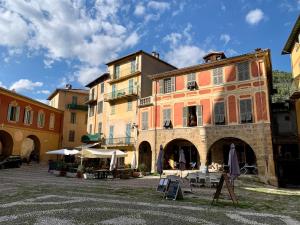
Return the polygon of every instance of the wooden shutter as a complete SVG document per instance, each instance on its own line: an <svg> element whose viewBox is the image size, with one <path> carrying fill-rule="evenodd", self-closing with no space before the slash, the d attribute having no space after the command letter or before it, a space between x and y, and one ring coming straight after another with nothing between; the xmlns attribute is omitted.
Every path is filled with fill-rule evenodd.
<svg viewBox="0 0 300 225"><path fill-rule="evenodd" d="M164 80L162 79L160 80L159 81L159 93L164 93Z"/></svg>
<svg viewBox="0 0 300 225"><path fill-rule="evenodd" d="M197 107L196 105L197 119L197 126L202 126L203 124L203 112L202 105L198 105Z"/></svg>
<svg viewBox="0 0 300 225"><path fill-rule="evenodd" d="M174 92L175 90L175 77L171 77L171 92Z"/></svg>
<svg viewBox="0 0 300 225"><path fill-rule="evenodd" d="M183 107L183 127L187 127L187 123L188 111L188 107Z"/></svg>
<svg viewBox="0 0 300 225"><path fill-rule="evenodd" d="M12 106L10 104L8 108L7 120L10 121L10 115L12 110Z"/></svg>

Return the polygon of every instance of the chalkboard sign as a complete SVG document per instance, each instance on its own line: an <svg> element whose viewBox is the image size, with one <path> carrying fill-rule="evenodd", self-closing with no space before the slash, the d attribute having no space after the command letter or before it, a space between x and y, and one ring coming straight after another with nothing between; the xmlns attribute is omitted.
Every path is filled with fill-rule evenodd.
<svg viewBox="0 0 300 225"><path fill-rule="evenodd" d="M170 180L166 178L161 178L158 185L157 190L157 192L161 192L163 193L167 190L169 183Z"/></svg>
<svg viewBox="0 0 300 225"><path fill-rule="evenodd" d="M168 189L165 194L165 198L168 199L176 200L177 199L183 199L183 196L182 191L180 186L179 181L170 181L169 184Z"/></svg>

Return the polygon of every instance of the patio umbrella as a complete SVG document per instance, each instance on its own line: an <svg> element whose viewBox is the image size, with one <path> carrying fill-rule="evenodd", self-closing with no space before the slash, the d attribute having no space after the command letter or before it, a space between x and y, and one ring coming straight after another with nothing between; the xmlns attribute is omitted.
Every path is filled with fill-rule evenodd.
<svg viewBox="0 0 300 225"><path fill-rule="evenodd" d="M78 153L80 151L76 150L60 149L59 150L55 150L46 152L46 154L62 155L74 155Z"/></svg>
<svg viewBox="0 0 300 225"><path fill-rule="evenodd" d="M240 171L239 164L235 148L235 145L232 143L230 146L229 156L228 161L229 171L230 179L233 185L234 185L234 179L240 175Z"/></svg>
<svg viewBox="0 0 300 225"><path fill-rule="evenodd" d="M136 169L136 164L137 166L136 159L136 151L135 153L134 151L132 160L131 165L131 169L134 169L132 170Z"/></svg>
<svg viewBox="0 0 300 225"><path fill-rule="evenodd" d="M114 151L112 155L110 165L110 169L108 170L112 171L116 168L117 160L116 151Z"/></svg>
<svg viewBox="0 0 300 225"><path fill-rule="evenodd" d="M180 149L179 154L179 163L181 174L181 178L182 176L182 171L186 169L185 168L186 161L183 149Z"/></svg>
<svg viewBox="0 0 300 225"><path fill-rule="evenodd" d="M157 160L157 171L160 175L160 177L163 171L163 147L164 146L160 145L160 149Z"/></svg>

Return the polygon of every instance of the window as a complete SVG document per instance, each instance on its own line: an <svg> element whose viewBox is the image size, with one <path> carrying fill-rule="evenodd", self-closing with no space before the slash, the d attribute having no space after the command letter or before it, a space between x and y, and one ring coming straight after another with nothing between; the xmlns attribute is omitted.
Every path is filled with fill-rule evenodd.
<svg viewBox="0 0 300 225"><path fill-rule="evenodd" d="M148 128L148 112L142 112L142 128L140 129L144 130L147 130Z"/></svg>
<svg viewBox="0 0 300 225"><path fill-rule="evenodd" d="M45 123L45 113L43 111L39 111L38 114L38 119L37 124L39 128L43 128Z"/></svg>
<svg viewBox="0 0 300 225"><path fill-rule="evenodd" d="M54 129L55 123L55 114L53 113L50 114L49 125L49 129Z"/></svg>
<svg viewBox="0 0 300 225"><path fill-rule="evenodd" d="M110 126L109 133L109 139L108 143L111 144L113 144L113 140L114 126Z"/></svg>
<svg viewBox="0 0 300 225"><path fill-rule="evenodd" d="M129 123L127 124L126 125L126 130L125 137L126 135L125 142L126 144L130 144L131 134L131 124Z"/></svg>
<svg viewBox="0 0 300 225"><path fill-rule="evenodd" d="M163 127L166 128L172 128L171 115L171 109L164 109L163 112Z"/></svg>
<svg viewBox="0 0 300 225"><path fill-rule="evenodd" d="M20 107L16 105L18 104L16 102L12 102L14 103L9 104L8 111L7 119L8 121L17 122L19 121L19 117Z"/></svg>
<svg viewBox="0 0 300 225"><path fill-rule="evenodd" d="M238 75L238 79L239 81L248 80L249 78L249 63L247 62L241 62L243 63L238 63L237 65Z"/></svg>
<svg viewBox="0 0 300 225"><path fill-rule="evenodd" d="M217 68L213 69L213 83L216 84L222 84L223 82L223 68L221 67L219 68Z"/></svg>
<svg viewBox="0 0 300 225"><path fill-rule="evenodd" d="M115 65L114 70L114 79L118 79L120 75L120 65Z"/></svg>
<svg viewBox="0 0 300 225"><path fill-rule="evenodd" d="M69 142L74 142L75 138L75 131L74 130L70 130L69 133Z"/></svg>
<svg viewBox="0 0 300 225"><path fill-rule="evenodd" d="M71 112L70 122L73 124L77 123L76 122L76 113L75 112Z"/></svg>
<svg viewBox="0 0 300 225"><path fill-rule="evenodd" d="M130 62L131 64L131 73L137 72L136 71L136 60L135 59Z"/></svg>
<svg viewBox="0 0 300 225"><path fill-rule="evenodd" d="M92 134L93 128L91 123L89 126L89 134Z"/></svg>
<svg viewBox="0 0 300 225"><path fill-rule="evenodd" d="M94 105L89 105L89 117L95 116L94 115Z"/></svg>
<svg viewBox="0 0 300 225"><path fill-rule="evenodd" d="M101 134L102 132L102 122L99 122L98 125L98 133Z"/></svg>
<svg viewBox="0 0 300 225"><path fill-rule="evenodd" d="M129 81L128 86L128 93L131 94L133 93L133 79L129 79L128 83Z"/></svg>
<svg viewBox="0 0 300 225"><path fill-rule="evenodd" d="M101 93L104 93L104 82L101 83L101 88L100 89Z"/></svg>
<svg viewBox="0 0 300 225"><path fill-rule="evenodd" d="M174 92L175 90L175 77L173 77L169 78L161 79L159 82L160 89L160 93L167 93Z"/></svg>
<svg viewBox="0 0 300 225"><path fill-rule="evenodd" d="M72 103L73 105L77 105L77 96L72 96Z"/></svg>
<svg viewBox="0 0 300 225"><path fill-rule="evenodd" d="M189 74L187 76L187 80L188 82L192 81L196 81L196 74L194 73Z"/></svg>
<svg viewBox="0 0 300 225"><path fill-rule="evenodd" d="M103 101L99 101L98 104L98 114L102 113L103 111Z"/></svg>
<svg viewBox="0 0 300 225"><path fill-rule="evenodd" d="M115 105L113 103L111 106L111 115L115 115Z"/></svg>
<svg viewBox="0 0 300 225"><path fill-rule="evenodd" d="M130 100L128 100L127 109L127 111L132 111L132 101Z"/></svg>
<svg viewBox="0 0 300 225"><path fill-rule="evenodd" d="M94 100L95 98L95 89L94 88L92 89L91 90L89 98L90 100Z"/></svg>
<svg viewBox="0 0 300 225"><path fill-rule="evenodd" d="M190 73L192 74L188 74L187 77L187 88L190 90L196 89L197 88L196 83L196 74L194 73Z"/></svg>
<svg viewBox="0 0 300 225"><path fill-rule="evenodd" d="M28 125L32 124L33 116L33 112L30 107L26 107L24 113L24 124Z"/></svg>
<svg viewBox="0 0 300 225"><path fill-rule="evenodd" d="M215 103L214 108L214 116L215 124L218 125L224 125L225 123L225 109L224 102L217 102L219 103Z"/></svg>
<svg viewBox="0 0 300 225"><path fill-rule="evenodd" d="M184 107L183 110L183 126L186 127L198 126L202 126L203 122L202 121L202 106L200 105L196 106L192 106Z"/></svg>
<svg viewBox="0 0 300 225"><path fill-rule="evenodd" d="M241 123L252 123L253 120L252 115L252 103L251 99L243 99L245 100L240 100L240 119Z"/></svg>

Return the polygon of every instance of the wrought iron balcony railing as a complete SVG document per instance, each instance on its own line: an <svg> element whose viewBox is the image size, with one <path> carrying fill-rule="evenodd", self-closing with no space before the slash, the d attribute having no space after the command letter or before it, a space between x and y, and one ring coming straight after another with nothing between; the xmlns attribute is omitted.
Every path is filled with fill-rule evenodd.
<svg viewBox="0 0 300 225"><path fill-rule="evenodd" d="M108 93L104 95L104 101L110 101L122 98L124 98L136 96L138 95L138 88L135 86L131 86L133 87L130 87L118 90Z"/></svg>
<svg viewBox="0 0 300 225"><path fill-rule="evenodd" d="M67 107L69 109L77 110L88 111L88 106L86 105L70 104L68 104Z"/></svg>
<svg viewBox="0 0 300 225"><path fill-rule="evenodd" d="M153 97L151 96L150 96L143 98L139 99L138 104L139 107L150 106L148 105L153 105Z"/></svg>
<svg viewBox="0 0 300 225"><path fill-rule="evenodd" d="M123 145L133 145L134 143L134 138L132 137L121 137L119 138L109 138L105 139L103 144L106 145L125 146Z"/></svg>

